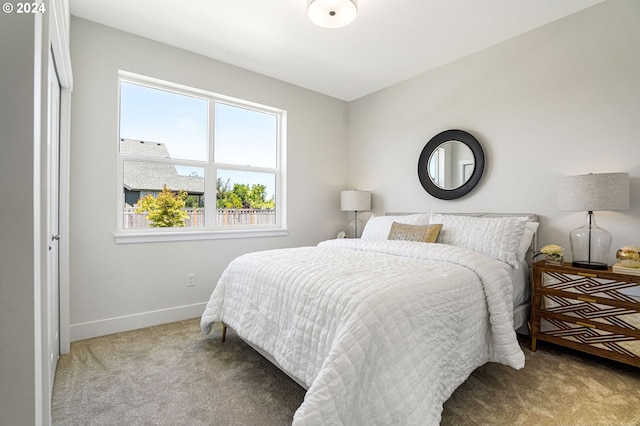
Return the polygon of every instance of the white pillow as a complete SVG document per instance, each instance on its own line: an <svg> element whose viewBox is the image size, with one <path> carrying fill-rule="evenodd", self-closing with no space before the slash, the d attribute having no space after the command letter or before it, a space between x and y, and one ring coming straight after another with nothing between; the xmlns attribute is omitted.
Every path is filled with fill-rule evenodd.
<svg viewBox="0 0 640 426"><path fill-rule="evenodd" d="M514 266L518 264L517 254L521 243L526 223L529 219L525 217L477 217L436 214L432 214L430 218L431 223L442 223L443 227L438 238L438 242L470 249Z"/></svg>
<svg viewBox="0 0 640 426"><path fill-rule="evenodd" d="M533 237L537 230L539 226L539 222L526 222L522 237L520 243L517 253L517 260L520 261L525 260L527 252L531 244Z"/></svg>
<svg viewBox="0 0 640 426"><path fill-rule="evenodd" d="M364 240L387 240L393 223L394 221L402 224L421 225L429 225L429 214L411 214L413 215L393 216L377 216L371 217L365 225L361 237Z"/></svg>

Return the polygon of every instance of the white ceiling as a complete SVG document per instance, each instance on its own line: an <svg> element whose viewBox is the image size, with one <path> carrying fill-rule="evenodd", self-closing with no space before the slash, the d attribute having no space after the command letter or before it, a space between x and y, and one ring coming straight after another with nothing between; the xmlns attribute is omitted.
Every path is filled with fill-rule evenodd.
<svg viewBox="0 0 640 426"><path fill-rule="evenodd" d="M351 25L337 29L326 29L313 25L306 16L307 0L70 0L70 8L73 15L203 55L347 101L353 100L440 66L599 3L604 0L358 0L359 15Z"/></svg>

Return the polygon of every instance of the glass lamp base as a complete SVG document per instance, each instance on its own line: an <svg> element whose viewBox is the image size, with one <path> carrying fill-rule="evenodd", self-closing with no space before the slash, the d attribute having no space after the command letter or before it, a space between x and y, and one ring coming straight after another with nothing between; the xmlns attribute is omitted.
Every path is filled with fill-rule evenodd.
<svg viewBox="0 0 640 426"><path fill-rule="evenodd" d="M363 223L361 220L357 219L351 219L348 223L348 234L349 238L360 238L363 228Z"/></svg>
<svg viewBox="0 0 640 426"><path fill-rule="evenodd" d="M572 254L572 266L589 269L605 270L608 269L608 262L612 239L611 233L597 226L592 212L588 212L585 223L582 227L572 230L570 234L570 242Z"/></svg>

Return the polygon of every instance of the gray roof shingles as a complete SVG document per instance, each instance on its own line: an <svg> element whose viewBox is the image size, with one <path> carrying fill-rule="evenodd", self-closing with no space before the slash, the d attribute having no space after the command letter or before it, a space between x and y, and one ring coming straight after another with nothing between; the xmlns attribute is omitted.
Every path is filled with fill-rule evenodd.
<svg viewBox="0 0 640 426"><path fill-rule="evenodd" d="M126 189L133 191L162 191L164 184L173 191L183 190L191 194L204 194L204 178L196 176L187 176L179 175L174 165L152 162L131 161L127 160L124 164L124 177L123 182ZM121 139L120 146L121 153L141 155L150 157L167 158L171 158L166 145L162 143L142 141L129 139Z"/></svg>

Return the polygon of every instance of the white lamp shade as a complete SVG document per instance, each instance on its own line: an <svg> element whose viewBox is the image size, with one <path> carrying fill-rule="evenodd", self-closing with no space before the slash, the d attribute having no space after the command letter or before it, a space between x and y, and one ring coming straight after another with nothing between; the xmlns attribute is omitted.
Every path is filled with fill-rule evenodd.
<svg viewBox="0 0 640 426"><path fill-rule="evenodd" d="M368 191L350 190L346 190L341 192L341 211L369 211L371 208L371 193Z"/></svg>
<svg viewBox="0 0 640 426"><path fill-rule="evenodd" d="M317 25L326 28L338 28L349 24L357 17L357 0L308 0L308 15L310 20Z"/></svg>
<svg viewBox="0 0 640 426"><path fill-rule="evenodd" d="M559 210L564 211L608 211L625 210L629 209L630 197L629 177L628 173L605 173L603 174L590 174L564 177L559 180L557 193Z"/></svg>

